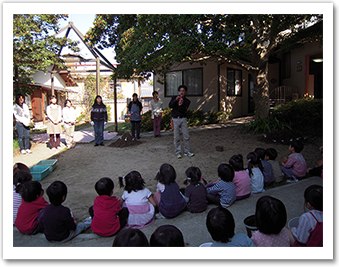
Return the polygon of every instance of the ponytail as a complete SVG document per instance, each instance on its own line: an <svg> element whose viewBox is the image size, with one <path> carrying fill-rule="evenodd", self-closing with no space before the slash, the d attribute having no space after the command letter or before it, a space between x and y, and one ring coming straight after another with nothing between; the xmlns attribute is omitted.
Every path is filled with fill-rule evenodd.
<svg viewBox="0 0 339 267"><path fill-rule="evenodd" d="M120 175L118 179L119 179L119 184L120 188L124 187L123 181L124 177L120 177Z"/></svg>

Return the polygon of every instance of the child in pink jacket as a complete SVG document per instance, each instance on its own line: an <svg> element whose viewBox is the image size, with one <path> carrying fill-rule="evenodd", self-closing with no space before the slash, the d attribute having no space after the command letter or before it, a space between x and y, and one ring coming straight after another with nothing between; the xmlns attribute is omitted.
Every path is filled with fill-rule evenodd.
<svg viewBox="0 0 339 267"><path fill-rule="evenodd" d="M300 152L302 151L304 146L302 142L298 140L292 140L290 144L289 150L291 153L286 162L286 158L282 163L283 167L282 168L283 173L288 177L287 182L298 182L298 178L303 177L306 175L307 171L307 165L305 160L303 156Z"/></svg>

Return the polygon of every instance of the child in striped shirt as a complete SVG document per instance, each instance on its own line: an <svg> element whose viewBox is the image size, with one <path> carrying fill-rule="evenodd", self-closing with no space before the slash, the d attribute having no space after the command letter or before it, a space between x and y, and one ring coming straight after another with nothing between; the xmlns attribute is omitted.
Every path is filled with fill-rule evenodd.
<svg viewBox="0 0 339 267"><path fill-rule="evenodd" d="M236 191L235 186L233 182L234 175L234 171L232 167L228 164L220 164L218 168L218 175L220 179L217 182L207 185L206 190L207 188L207 197L208 203L213 204L221 205L222 207L227 208L233 204L236 199Z"/></svg>

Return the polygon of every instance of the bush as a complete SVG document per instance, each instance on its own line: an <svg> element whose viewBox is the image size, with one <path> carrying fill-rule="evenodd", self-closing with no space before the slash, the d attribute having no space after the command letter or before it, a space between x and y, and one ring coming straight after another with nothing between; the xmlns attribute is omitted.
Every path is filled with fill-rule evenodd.
<svg viewBox="0 0 339 267"><path fill-rule="evenodd" d="M300 99L292 102L285 105L276 107L271 113L268 117L263 119L260 117L254 122L247 126L246 127L249 131L253 131L255 133L270 133L276 131L283 130L287 128L301 135L316 136L322 136L323 124L323 103L322 99L312 99L309 98L305 99Z"/></svg>
<svg viewBox="0 0 339 267"><path fill-rule="evenodd" d="M321 136L323 129L323 99L318 99L304 98L290 103L283 106L279 106L273 111L272 116L283 123L289 124L293 130L301 134L308 135Z"/></svg>
<svg viewBox="0 0 339 267"><path fill-rule="evenodd" d="M222 111L208 112L206 113L200 110L187 110L187 121L188 127L199 126L214 123L212 124L224 122L228 119L231 114L230 113L226 113ZM140 128L141 126L141 131L153 131L153 121L151 117L151 110L141 115L142 118ZM171 119L172 121L171 112L172 109L165 109L162 114L161 127L162 130L167 130L171 129Z"/></svg>

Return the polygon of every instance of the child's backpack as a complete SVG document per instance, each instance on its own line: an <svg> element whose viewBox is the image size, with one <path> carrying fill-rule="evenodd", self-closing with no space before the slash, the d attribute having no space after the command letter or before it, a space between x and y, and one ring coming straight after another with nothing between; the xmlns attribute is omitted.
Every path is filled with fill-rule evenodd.
<svg viewBox="0 0 339 267"><path fill-rule="evenodd" d="M322 247L323 245L323 222L319 222L313 214L312 212L311 214L317 222L316 226L310 234L309 238L306 244L302 244L297 241L297 240L295 241L293 246L296 247Z"/></svg>

